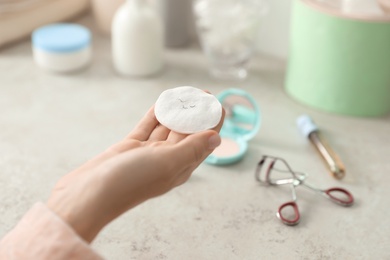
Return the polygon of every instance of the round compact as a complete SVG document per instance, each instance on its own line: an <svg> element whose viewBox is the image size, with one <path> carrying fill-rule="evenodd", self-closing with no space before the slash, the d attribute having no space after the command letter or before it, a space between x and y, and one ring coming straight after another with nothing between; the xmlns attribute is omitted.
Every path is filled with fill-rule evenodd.
<svg viewBox="0 0 390 260"><path fill-rule="evenodd" d="M86 28L78 24L58 23L41 27L35 30L32 35L33 55L35 62L41 67L48 70L58 72L70 72L75 71L84 67L90 62L91 56L91 32Z"/></svg>
<svg viewBox="0 0 390 260"><path fill-rule="evenodd" d="M260 111L258 106L253 97L246 92L240 89L229 89L216 96L224 108L226 113L223 126L220 132L221 140L222 140L220 146L215 149L212 154L206 158L205 162L210 164L221 165L232 164L242 159L246 153L248 148L248 141L254 137L258 132L260 128Z"/></svg>

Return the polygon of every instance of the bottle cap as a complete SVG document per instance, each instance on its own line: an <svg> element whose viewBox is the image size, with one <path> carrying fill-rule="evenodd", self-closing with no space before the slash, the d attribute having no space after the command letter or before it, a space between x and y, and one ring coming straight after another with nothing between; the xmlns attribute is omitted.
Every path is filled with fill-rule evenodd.
<svg viewBox="0 0 390 260"><path fill-rule="evenodd" d="M303 136L308 137L310 134L311 133L315 131L318 131L318 128L310 117L311 116L306 115L302 115L297 118L296 122L299 129Z"/></svg>

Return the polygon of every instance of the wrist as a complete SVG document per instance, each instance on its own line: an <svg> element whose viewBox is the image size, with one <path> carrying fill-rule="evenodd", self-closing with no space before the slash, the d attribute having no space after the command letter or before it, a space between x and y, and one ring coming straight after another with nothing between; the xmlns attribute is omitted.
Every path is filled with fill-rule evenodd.
<svg viewBox="0 0 390 260"><path fill-rule="evenodd" d="M97 199L91 200L79 198L79 200L68 200L66 203L61 201L56 198L50 198L46 204L48 208L58 216L66 223L84 240L90 244L102 229L113 220L129 209L143 202L145 200L133 201L125 208L124 208L111 201L107 200L102 195L102 199Z"/></svg>
<svg viewBox="0 0 390 260"><path fill-rule="evenodd" d="M90 216L93 215L85 209L82 210L77 208L70 204L62 204L50 199L46 204L48 208L60 218L67 224L84 240L89 243L94 239L99 232L105 225L99 217L100 214L96 214L95 217Z"/></svg>

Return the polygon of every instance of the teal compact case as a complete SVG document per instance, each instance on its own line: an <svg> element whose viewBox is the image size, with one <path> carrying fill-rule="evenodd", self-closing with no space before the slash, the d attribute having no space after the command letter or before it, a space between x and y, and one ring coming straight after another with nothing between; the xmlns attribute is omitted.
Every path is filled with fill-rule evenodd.
<svg viewBox="0 0 390 260"><path fill-rule="evenodd" d="M226 113L223 125L220 132L221 140L222 138L221 145L214 150L213 153L208 156L205 161L207 164L222 165L230 164L240 161L245 155L248 148L248 141L254 137L258 132L260 128L260 123L261 119L260 114L260 110L254 98L248 93L240 89L233 88L231 89L227 89L216 96L224 108Z"/></svg>

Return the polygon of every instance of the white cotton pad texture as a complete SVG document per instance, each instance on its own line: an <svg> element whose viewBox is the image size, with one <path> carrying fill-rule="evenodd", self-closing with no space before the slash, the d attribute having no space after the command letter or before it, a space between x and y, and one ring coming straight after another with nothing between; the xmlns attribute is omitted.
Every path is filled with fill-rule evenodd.
<svg viewBox="0 0 390 260"><path fill-rule="evenodd" d="M214 128L220 122L222 114L222 106L216 97L200 89L189 86L183 86L166 90L162 92L156 102L154 110L156 118L162 125L175 132L186 134L190 134Z"/></svg>

